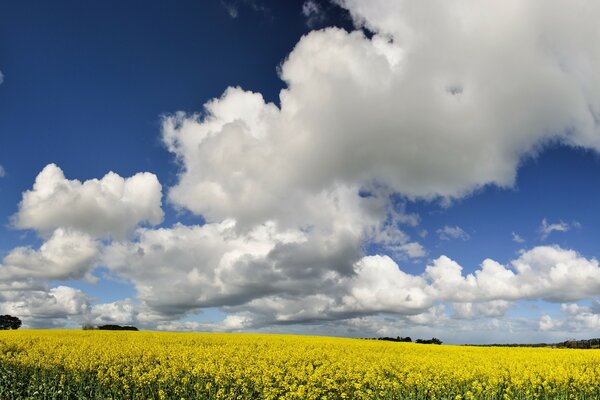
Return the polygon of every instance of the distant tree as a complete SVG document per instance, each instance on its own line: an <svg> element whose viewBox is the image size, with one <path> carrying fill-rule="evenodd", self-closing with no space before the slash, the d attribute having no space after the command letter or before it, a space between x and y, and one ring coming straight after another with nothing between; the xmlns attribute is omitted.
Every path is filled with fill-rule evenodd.
<svg viewBox="0 0 600 400"><path fill-rule="evenodd" d="M22 324L21 320L17 317L16 317L9 315L1 315L0 318L0 330L13 330L18 329L20 328Z"/></svg>
<svg viewBox="0 0 600 400"><path fill-rule="evenodd" d="M422 339L418 339L417 338L416 343L423 344L434 344L441 345L443 342L440 340L436 338L434 338L427 340Z"/></svg>
<svg viewBox="0 0 600 400"><path fill-rule="evenodd" d="M396 342L412 342L412 339L409 337L403 337L397 336L396 338L390 337L380 337L376 339L379 340Z"/></svg>
<svg viewBox="0 0 600 400"><path fill-rule="evenodd" d="M97 329L95 325L91 324L84 324L83 326L82 324L82 329L85 330L93 330Z"/></svg>
<svg viewBox="0 0 600 400"><path fill-rule="evenodd" d="M123 326L111 324L107 324L109 325L104 325L98 326L98 328L96 329L103 330L119 330L134 331L138 331L138 328L134 326Z"/></svg>

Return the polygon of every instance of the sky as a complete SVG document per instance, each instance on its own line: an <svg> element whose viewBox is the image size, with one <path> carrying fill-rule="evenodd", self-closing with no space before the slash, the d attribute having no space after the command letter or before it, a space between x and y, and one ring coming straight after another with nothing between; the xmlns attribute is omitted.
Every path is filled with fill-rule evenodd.
<svg viewBox="0 0 600 400"><path fill-rule="evenodd" d="M152 330L290 333L360 337L394 336L437 337L447 343L552 342L600 336L600 102L600 4L592 0L565 3L539 0L477 1L303 0L282 2L262 0L49 2L30 0L0 3L0 247L0 313L18 316L28 328L78 328L84 324L126 324Z"/></svg>

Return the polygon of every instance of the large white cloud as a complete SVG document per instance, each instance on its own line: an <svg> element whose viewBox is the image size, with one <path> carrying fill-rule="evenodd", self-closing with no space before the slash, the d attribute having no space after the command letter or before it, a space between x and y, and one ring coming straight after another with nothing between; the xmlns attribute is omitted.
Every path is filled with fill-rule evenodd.
<svg viewBox="0 0 600 400"><path fill-rule="evenodd" d="M600 70L600 51L595 44L600 38L596 17L600 12L598 4L587 0L568 7L537 1L513 1L485 4L469 0L458 4L437 2L342 1L359 22L377 33L369 39L359 31L349 33L339 29L318 30L303 37L281 67L281 76L288 87L280 93L281 106L265 103L261 95L230 87L221 98L207 103L204 115L179 115L165 119L164 140L183 165L179 183L169 192L171 201L214 220L225 218L266 218L288 206L294 210L298 194L315 193L336 183L360 185L376 181L410 197L461 196L484 184L513 185L519 161L553 139L572 145L600 149L600 79L595 71Z"/></svg>
<svg viewBox="0 0 600 400"><path fill-rule="evenodd" d="M232 220L191 227L181 225L155 230L140 228L136 242L116 242L105 250L104 261L114 273L127 278L134 284L147 315L146 322L166 321L209 307L220 307L241 319L240 326L249 327L345 319L363 315L387 314L413 317L431 312L440 303L451 305L455 318L502 317L515 301L537 299L553 302L575 301L600 296L600 266L597 260L585 258L574 251L552 246L540 246L524 252L507 266L487 258L473 273L463 273L463 267L444 255L432 261L422 274L409 274L388 256L362 256L357 246L360 236L338 234L318 239L303 231L280 231L275 223L264 224L241 234Z"/></svg>
<svg viewBox="0 0 600 400"><path fill-rule="evenodd" d="M14 287L15 284L30 282L53 280L79 279L86 278L91 281L95 279L89 274L100 251L100 244L89 235L76 231L60 228L55 230L51 237L36 250L30 247L18 247L9 252L0 265L0 288Z"/></svg>
<svg viewBox="0 0 600 400"><path fill-rule="evenodd" d="M131 299L124 299L112 302L93 305L90 310L91 323L96 325L113 324L124 324L126 325L136 323L138 311Z"/></svg>
<svg viewBox="0 0 600 400"><path fill-rule="evenodd" d="M87 314L90 306L91 298L80 290L66 286L60 286L50 289L43 289L20 291L21 290L0 291L0 313L18 316L26 327L63 327L67 325L79 324L81 320L81 316Z"/></svg>
<svg viewBox="0 0 600 400"><path fill-rule="evenodd" d="M600 293L600 266L596 258L588 259L573 251L554 246L540 246L527 251L511 262L512 269L490 259L484 260L480 269L466 275L462 275L462 266L445 256L440 257L427 267L425 275L431 283L431 290L441 300L465 302L491 300L541 299L554 302L579 300L594 297Z"/></svg>
<svg viewBox="0 0 600 400"><path fill-rule="evenodd" d="M132 280L137 290L139 299L164 318L174 318L187 312L209 307L243 304L254 299L276 293L286 293L300 296L330 285L335 291L336 277L352 274L352 263L360 257L360 252L356 250L358 237L351 232L341 233L328 238L320 236L318 241L302 231L280 231L273 222L261 225L245 233L237 232L234 221L228 220L221 223L192 226L177 225L173 227L154 230L140 228L137 242L116 242L105 250L104 262L113 272Z"/></svg>
<svg viewBox="0 0 600 400"><path fill-rule="evenodd" d="M57 228L71 228L95 236L111 236L121 238L139 224L145 222L156 224L162 222L163 214L161 206L162 188L155 175L150 173L140 173L128 178L123 178L111 171L101 179L92 179L84 182L66 179L61 169L54 164L49 164L39 173L31 190L24 192L18 213L13 216L13 226L22 229L34 229L46 237Z"/></svg>

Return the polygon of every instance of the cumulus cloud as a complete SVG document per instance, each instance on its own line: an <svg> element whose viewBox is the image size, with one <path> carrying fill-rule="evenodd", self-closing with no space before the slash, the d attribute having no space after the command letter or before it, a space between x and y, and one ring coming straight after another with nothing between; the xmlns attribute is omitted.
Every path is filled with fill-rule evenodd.
<svg viewBox="0 0 600 400"><path fill-rule="evenodd" d="M137 242L116 242L106 249L104 261L112 271L131 280L138 291L138 297L157 314L157 318L175 318L198 308L243 304L255 298L277 293L305 295L327 285L335 285L336 277L352 273L352 263L361 256L357 249L357 237L350 232L317 240L301 231L282 231L273 223L261 225L245 233L236 232L235 221L227 220L221 223L192 226L177 225L173 227L155 230L139 229Z"/></svg>
<svg viewBox="0 0 600 400"><path fill-rule="evenodd" d="M163 212L161 206L161 186L154 174L148 173L139 173L129 178L123 178L111 171L101 179L93 179L82 182L65 178L62 170L54 164L49 164L38 174L32 189L24 192L18 211L12 218L13 226L22 229L33 229L46 237L58 228L70 228L96 237L123 237L141 223L159 224L163 218Z"/></svg>
<svg viewBox="0 0 600 400"><path fill-rule="evenodd" d="M594 331L600 329L600 315L599 310L595 307L582 306L575 303L566 303L561 305L561 311L565 314L561 317L552 317L549 315L543 315L538 322L538 326L541 331L553 331L565 333L569 332L570 336L574 333L586 333L590 331Z"/></svg>
<svg viewBox="0 0 600 400"><path fill-rule="evenodd" d="M30 247L18 247L9 252L0 265L0 287L10 287L19 282L44 282L48 280L73 280L85 278L93 282L90 272L100 251L100 244L89 235L76 231L60 228L55 230L49 239L36 250Z"/></svg>
<svg viewBox="0 0 600 400"><path fill-rule="evenodd" d="M207 103L204 115L177 115L165 120L164 140L184 166L179 182L170 192L171 201L199 213L237 218L241 214L258 214L281 202L288 204L288 193L323 190L334 182L357 183L378 181L409 197L461 196L487 184L512 186L520 160L551 140L600 150L597 117L600 113L600 83L595 71L600 67L593 39L600 35L591 11L580 12L580 7L598 8L588 1L568 8L546 7L540 2L502 2L488 6L472 1L459 5L378 1L370 2L344 1L339 3L350 10L356 22L376 32L370 39L359 31L349 32L332 28L312 32L302 38L281 67L281 77L288 86L280 94L280 106L265 102L260 94L229 87L222 97Z"/></svg>
<svg viewBox="0 0 600 400"><path fill-rule="evenodd" d="M452 303L452 308L454 313L454 317L462 319L471 319L485 317L503 317L507 311L513 304L513 302L502 300L493 300L491 301L486 301L474 303L473 302L457 303Z"/></svg>
<svg viewBox="0 0 600 400"><path fill-rule="evenodd" d="M464 240L465 241L470 239L470 235L466 233L463 229L458 226L447 226L447 225L437 230L438 235L440 239L446 241L456 239Z"/></svg>
<svg viewBox="0 0 600 400"><path fill-rule="evenodd" d="M125 325L134 324L137 319L138 311L130 298L113 302L97 304L91 306L89 317L91 319L90 323L97 325L112 324L123 324Z"/></svg>
<svg viewBox="0 0 600 400"><path fill-rule="evenodd" d="M324 242L300 231L281 232L275 224L266 224L244 233L237 232L234 221L189 227L181 225L157 230L139 229L137 242L115 242L106 251L104 261L113 272L128 279L135 285L146 314L145 321L163 324L207 307L220 307L232 316L237 316L236 329L264 327L273 324L289 324L348 319L360 316L384 314L403 316L414 323L425 318L441 302L451 306L453 318L468 319L502 317L516 300L540 299L552 302L576 301L600 295L600 267L597 260L584 258L574 251L551 246L539 246L524 252L507 266L487 258L473 273L463 273L463 267L446 256L441 256L430 263L422 274L407 273L389 256L363 256L355 249L356 237L336 242L333 237Z"/></svg>
<svg viewBox="0 0 600 400"><path fill-rule="evenodd" d="M178 113L164 118L162 139L181 167L177 183L167 192L170 203L203 217L210 223L205 227L176 227L155 232L141 230L137 242L112 246L112 269L128 275L152 310L164 315L169 310L181 313L203 307L221 305L242 316L244 325L345 318L359 313L396 312L416 315L430 311L435 301L472 304L453 307L456 315L473 316L481 311L475 303L495 301L492 314L501 314L509 302L523 298L541 298L553 301L578 296L567 285L582 284L582 296L596 292L596 262L554 247L539 247L523 254L508 267L487 259L475 273L463 274L461 266L446 257L437 258L421 276L403 273L391 259L362 258L364 245L376 241L383 252L421 258L427 251L390 218L390 194L399 193L404 199L451 199L463 197L486 185L513 186L520 161L553 142L599 150L600 80L597 75L600 51L593 44L600 32L594 17L600 10L599 5L588 1L566 9L536 1L512 1L484 5L472 0L458 4L340 0L336 2L350 11L356 26L370 30L373 35L333 28L314 31L304 36L281 65L280 76L287 86L279 94L279 104L266 102L261 94L234 87L227 88L221 97L208 101L200 114ZM155 288L152 273L164 280L160 265L175 265L159 253L145 259L135 254L154 254L150 243L174 232L186 238L179 243L166 238L171 254L180 254L185 241L209 232L220 252L196 256L200 263L186 259L172 279L185 295L169 299L159 291L149 296L148 288ZM244 248L234 256L237 274L220 281L222 255L232 253L239 242L252 243L261 251ZM468 234L458 226L446 226L437 231L442 239L469 239ZM273 227L265 244L245 239L266 226ZM336 244L325 252L318 244L325 238ZM284 244L277 236L287 232L295 239ZM306 2L304 13L313 14L315 2ZM195 280L203 284L201 292L191 290ZM566 262L556 263L553 257L564 257ZM364 271L387 278L378 280ZM223 229L226 220L236 224ZM342 247L350 256L340 256ZM539 275L549 277L540 284Z"/></svg>
<svg viewBox="0 0 600 400"><path fill-rule="evenodd" d="M538 322L538 326L541 331L553 331L563 335L563 339L568 334L570 338L575 333L586 335L588 332L600 329L600 300L594 299L589 307L575 303L562 303L560 309L563 314L553 317L549 315L542 315ZM589 336L583 336L585 339Z"/></svg>
<svg viewBox="0 0 600 400"><path fill-rule="evenodd" d="M86 314L89 310L91 299L84 293L81 290L66 286L59 286L51 289L42 289L22 291L17 290L5 291L0 291L0 310L2 314L7 314L16 315L23 320L24 326L32 328L37 327L62 327L69 325L79 324L81 320L81 316Z"/></svg>

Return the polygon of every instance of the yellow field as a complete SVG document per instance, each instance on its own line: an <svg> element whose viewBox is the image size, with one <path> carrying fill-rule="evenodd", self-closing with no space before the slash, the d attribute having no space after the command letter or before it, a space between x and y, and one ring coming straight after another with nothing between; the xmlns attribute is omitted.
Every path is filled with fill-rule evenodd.
<svg viewBox="0 0 600 400"><path fill-rule="evenodd" d="M45 398L184 399L474 399L600 398L600 351L516 348L489 348L425 345L336 338L274 335L128 332L94 331L1 331L0 336L0 399Z"/></svg>

